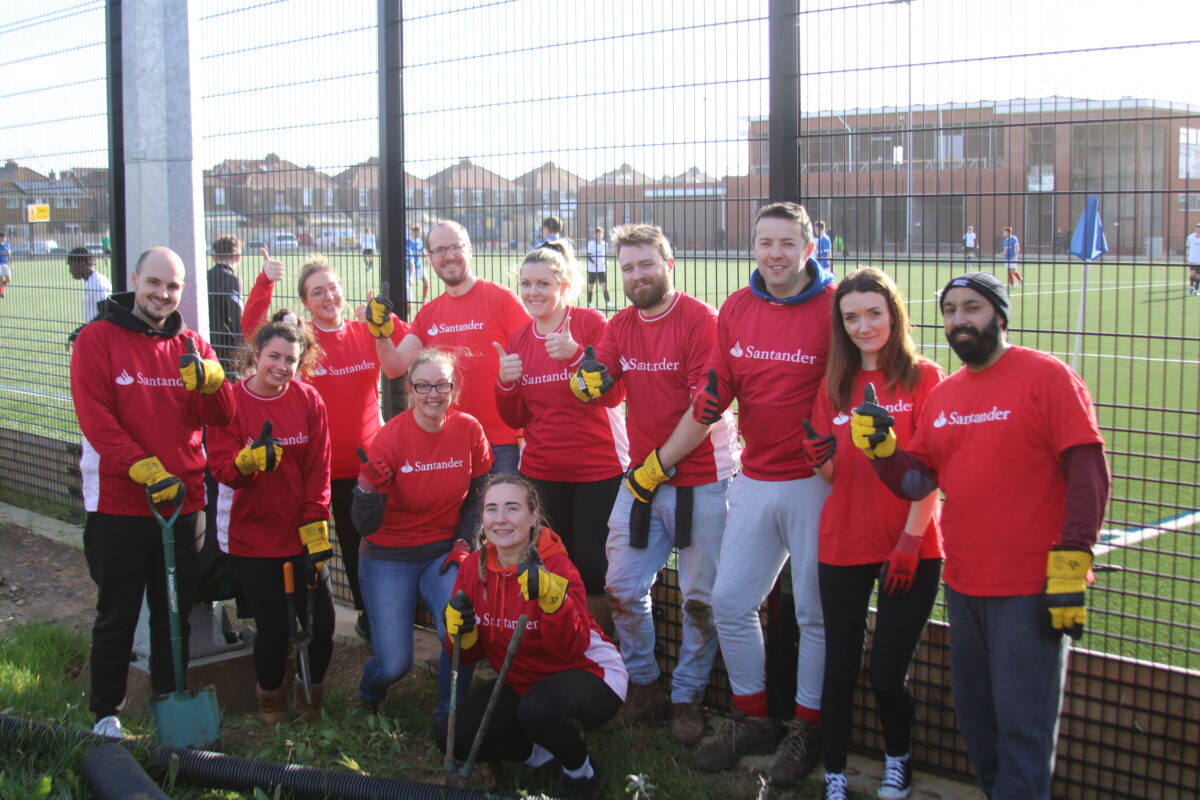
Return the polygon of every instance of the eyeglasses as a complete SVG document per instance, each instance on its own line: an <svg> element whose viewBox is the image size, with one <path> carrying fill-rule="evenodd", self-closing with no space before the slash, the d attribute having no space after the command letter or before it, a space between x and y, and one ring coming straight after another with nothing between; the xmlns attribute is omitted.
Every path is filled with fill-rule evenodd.
<svg viewBox="0 0 1200 800"><path fill-rule="evenodd" d="M413 390L420 395L429 394L432 390L436 390L438 394L446 395L452 392L454 384L450 382L440 382L436 384L432 384L424 382L412 383Z"/></svg>
<svg viewBox="0 0 1200 800"><path fill-rule="evenodd" d="M466 245L462 243L459 243L454 245L437 247L430 250L431 255L440 258L442 258L450 254L458 255L464 252Z"/></svg>

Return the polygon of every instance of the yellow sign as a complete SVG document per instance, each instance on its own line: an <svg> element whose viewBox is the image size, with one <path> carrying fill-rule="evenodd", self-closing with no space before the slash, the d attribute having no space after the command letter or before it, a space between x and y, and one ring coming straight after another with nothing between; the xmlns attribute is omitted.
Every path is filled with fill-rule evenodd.
<svg viewBox="0 0 1200 800"><path fill-rule="evenodd" d="M50 222L50 208L49 204L29 204L26 206L27 214L27 222Z"/></svg>

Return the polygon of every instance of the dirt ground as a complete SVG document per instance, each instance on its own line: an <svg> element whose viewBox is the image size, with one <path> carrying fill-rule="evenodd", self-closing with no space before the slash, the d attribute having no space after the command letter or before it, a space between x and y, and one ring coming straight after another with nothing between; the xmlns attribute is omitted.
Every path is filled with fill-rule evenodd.
<svg viewBox="0 0 1200 800"><path fill-rule="evenodd" d="M81 551L8 523L0 523L0 632L37 620L55 621L68 628L89 632L95 616L96 588L89 575L85 559Z"/></svg>

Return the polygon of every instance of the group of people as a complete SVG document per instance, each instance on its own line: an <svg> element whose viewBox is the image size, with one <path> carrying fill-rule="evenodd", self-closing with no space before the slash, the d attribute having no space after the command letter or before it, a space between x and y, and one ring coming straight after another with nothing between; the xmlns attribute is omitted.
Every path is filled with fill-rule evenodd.
<svg viewBox="0 0 1200 800"><path fill-rule="evenodd" d="M349 319L338 275L319 257L303 265L296 289L304 311L267 313L284 266L267 255L238 321L240 363L185 328L178 312L184 264L165 247L142 254L129 292L107 299L102 318L80 331L72 359L72 389L84 438L85 551L100 592L92 655L92 708L98 733L118 736L128 656L142 590L150 597L152 654L168 653L161 545L146 501L182 503L176 542L182 608L188 608L206 465L217 483L217 532L258 626L254 657L260 716L268 723L319 717L333 633L330 514L359 618L357 629L372 646L357 689L361 706L373 712L413 663L413 624L419 602L428 607L445 642L435 717L440 745L466 757L494 684L468 689L473 664L483 658L499 668L522 615L527 621L481 749L481 758L559 766L565 797L597 797L601 781L583 732L668 717L673 741L700 746L708 730L701 702L720 648L733 694L733 716L694 756L700 771L730 769L742 755L776 753L770 779L786 786L824 763L827 798L845 797L853 692L861 666L871 596L879 586L869 674L886 743L881 799L910 796L913 705L905 677L943 577L952 628L952 689L973 765L989 798L1048 797L1065 663L1064 632L1078 637L1085 619L1083 594L1108 491L1108 470L1087 387L1050 355L1009 344L1006 288L987 273L969 273L952 280L939 296L948 342L966 366L949 377L915 351L903 298L889 275L861 268L836 284L804 207L783 201L761 207L752 227L756 269L719 310L675 288L672 244L654 225L619 225L608 237L630 305L611 318L576 304L583 277L569 241L550 234L520 264L518 293L474 275L470 237L456 221L434 223L421 245L446 288L405 325L379 295ZM799 639L794 713L784 726L769 717L760 606L789 563ZM673 551L677 552L683 635L667 695L656 655L651 589ZM288 633L310 620L309 663L289 712ZM379 374L404 379L410 407L384 424L379 413ZM463 653L453 741L449 741L452 651ZM175 688L164 655L151 655L153 691ZM292 619L284 602L284 569L299 576ZM216 249L227 261L242 254L235 240Z"/></svg>

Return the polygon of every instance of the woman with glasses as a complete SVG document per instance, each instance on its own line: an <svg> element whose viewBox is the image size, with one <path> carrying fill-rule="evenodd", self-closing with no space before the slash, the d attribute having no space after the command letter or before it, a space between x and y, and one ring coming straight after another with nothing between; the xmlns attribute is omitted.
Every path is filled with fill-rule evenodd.
<svg viewBox="0 0 1200 800"><path fill-rule="evenodd" d="M519 293L532 320L513 334L500 352L500 367L495 391L497 408L507 425L524 429L524 445L518 472L531 479L538 492L548 525L560 536L573 563L577 566L587 593L589 610L609 636L612 632L611 611L605 595L607 521L628 464L628 443L624 419L619 411L625 392L620 384L596 403L582 404L572 395L567 382L584 357L584 347L599 342L608 324L602 312L570 305L579 296L579 272L570 243L561 239L544 243L527 254L519 272Z"/></svg>
<svg viewBox="0 0 1200 800"><path fill-rule="evenodd" d="M482 426L475 418L452 407L457 398L457 377L454 358L443 350L421 350L408 373L409 409L388 421L371 443L354 492L353 511L356 526L365 538L360 551L360 583L368 615L372 621L372 656L364 665L358 691L362 705L376 712L390 685L405 676L413 662L413 627L419 599L431 613L443 637L442 610L447 605L459 566L470 552L470 542L479 519L478 491L493 459ZM439 672L439 698L435 716L441 721L448 712L450 669L449 654L443 652ZM468 671L459 676L464 690L471 678Z"/></svg>
<svg viewBox="0 0 1200 800"><path fill-rule="evenodd" d="M359 470L356 448L368 448L382 424L379 396L380 370L389 378L399 378L405 370L395 345L408 333L408 325L393 316L381 327L345 318L346 305L339 276L321 256L304 263L298 281L298 296L309 314L322 355L311 378L304 378L319 392L328 410L332 453L331 507L335 530L355 608L360 612L355 630L362 638L370 640L370 624L364 609L358 576L360 536L350 514L352 493ZM284 263L271 259L263 248L263 268L247 299L243 318L243 331L248 342L253 342L256 330L265 322L275 283L283 278Z"/></svg>

